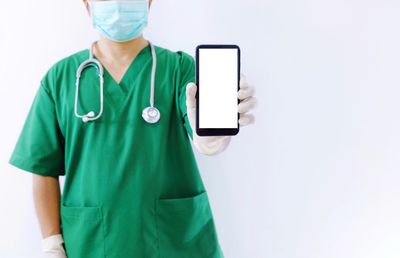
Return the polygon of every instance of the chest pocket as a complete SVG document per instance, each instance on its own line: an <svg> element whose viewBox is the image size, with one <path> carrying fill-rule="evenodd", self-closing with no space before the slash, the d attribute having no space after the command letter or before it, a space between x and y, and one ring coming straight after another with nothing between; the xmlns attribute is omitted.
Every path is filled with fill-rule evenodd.
<svg viewBox="0 0 400 258"><path fill-rule="evenodd" d="M159 246L160 257L165 258L171 258L169 257L180 258L188 257L195 258L220 258L224 257L220 248L214 223L206 191L192 197L169 199L157 199L156 212Z"/></svg>

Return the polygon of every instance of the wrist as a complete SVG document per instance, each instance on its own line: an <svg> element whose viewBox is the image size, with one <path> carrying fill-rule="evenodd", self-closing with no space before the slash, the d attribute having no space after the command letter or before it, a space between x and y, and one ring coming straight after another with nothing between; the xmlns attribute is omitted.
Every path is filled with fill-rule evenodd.
<svg viewBox="0 0 400 258"><path fill-rule="evenodd" d="M196 148L200 153L211 156L211 155L215 155L225 150L229 144L231 139L231 136L215 136L201 137L195 134L193 136L193 143Z"/></svg>
<svg viewBox="0 0 400 258"><path fill-rule="evenodd" d="M45 252L64 252L64 249L62 245L64 242L62 235L63 234L56 234L44 238L43 240L42 238L42 251Z"/></svg>

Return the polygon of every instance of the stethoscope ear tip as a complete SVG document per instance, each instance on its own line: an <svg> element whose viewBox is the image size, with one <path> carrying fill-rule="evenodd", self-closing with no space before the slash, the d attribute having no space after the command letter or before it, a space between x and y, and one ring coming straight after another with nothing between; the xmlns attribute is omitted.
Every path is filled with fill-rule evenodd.
<svg viewBox="0 0 400 258"><path fill-rule="evenodd" d="M82 117L82 121L86 123L87 122L91 119L88 119L95 116L93 115L95 115L93 111L90 111L90 112L83 116Z"/></svg>

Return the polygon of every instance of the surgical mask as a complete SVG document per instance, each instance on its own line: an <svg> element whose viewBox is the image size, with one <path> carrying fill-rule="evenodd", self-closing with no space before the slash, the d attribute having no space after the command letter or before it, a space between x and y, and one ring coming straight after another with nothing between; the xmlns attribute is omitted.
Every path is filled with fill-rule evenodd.
<svg viewBox="0 0 400 258"><path fill-rule="evenodd" d="M91 12L93 25L95 29L108 38L113 41L120 42L128 41L136 38L140 36L143 30L147 26L148 20L148 0L108 0L104 1L90 1L89 4Z"/></svg>

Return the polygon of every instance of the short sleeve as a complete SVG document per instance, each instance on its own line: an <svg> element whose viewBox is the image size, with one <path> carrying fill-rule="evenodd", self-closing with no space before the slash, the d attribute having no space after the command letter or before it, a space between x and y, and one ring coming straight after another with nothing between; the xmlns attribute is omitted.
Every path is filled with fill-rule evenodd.
<svg viewBox="0 0 400 258"><path fill-rule="evenodd" d="M46 176L54 176L65 175L64 162L64 140L57 121L54 101L49 90L42 81L37 91L22 129L10 159L9 164L28 172Z"/></svg>
<svg viewBox="0 0 400 258"><path fill-rule="evenodd" d="M190 138L193 140L193 132L191 127L189 121L187 114L186 101L186 87L189 82L195 82L195 61L193 57L188 54L184 52L178 52L181 54L180 67L180 77L178 81L179 85L179 108L181 112L182 117L181 117L185 128Z"/></svg>

